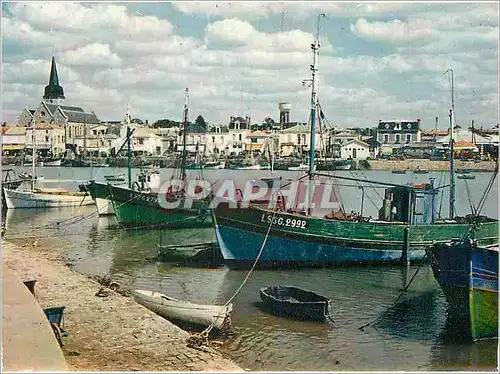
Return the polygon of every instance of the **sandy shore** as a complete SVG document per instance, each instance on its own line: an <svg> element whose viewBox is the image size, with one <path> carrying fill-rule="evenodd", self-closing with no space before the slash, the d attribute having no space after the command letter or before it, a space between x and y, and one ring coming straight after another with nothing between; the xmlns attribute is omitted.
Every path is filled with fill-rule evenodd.
<svg viewBox="0 0 500 374"><path fill-rule="evenodd" d="M136 303L133 299L107 289L109 295L105 297L95 296L101 287L99 283L70 269L65 263L61 255L44 249L44 243L24 242L13 243L2 239L2 262L16 272L22 280L37 280L35 288L36 298L41 307L66 306L64 316L65 328L70 334L64 341L63 352L71 371L244 371L239 366L224 357L214 347L188 348L185 339L190 335L168 321Z"/></svg>

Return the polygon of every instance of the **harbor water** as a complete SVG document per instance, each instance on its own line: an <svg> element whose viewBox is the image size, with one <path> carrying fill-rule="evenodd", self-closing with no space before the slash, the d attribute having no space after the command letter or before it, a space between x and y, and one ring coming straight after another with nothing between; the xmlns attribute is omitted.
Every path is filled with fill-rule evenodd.
<svg viewBox="0 0 500 374"><path fill-rule="evenodd" d="M331 371L358 370L494 370L497 365L497 339L473 343L464 340L464 326L455 324L448 312L447 302L428 265L414 264L408 266L372 266L317 269L254 271L246 284L233 301L234 306L232 322L234 335L224 345L225 352L243 368L266 371L287 370L327 370ZM56 251L63 254L76 271L86 274L110 275L113 280L126 287L156 290L174 297L201 303L224 303L232 296L247 275L247 271L234 271L226 268L208 269L181 267L154 261L158 244L183 244L215 241L214 229L156 230L120 230L114 217L97 217L94 205L71 208L42 210L8 210L5 214L7 232L4 238L36 240L41 237ZM292 285L314 291L331 299L331 314L334 322L316 323L280 319L260 309L259 288L276 284ZM346 180L340 188L342 201L348 211L361 209L362 199L364 215L377 216L384 190L362 187ZM469 199L477 206L490 177L491 173L474 173L476 180L457 180L456 207L458 216L470 213ZM449 173L407 174L399 175L388 172L347 172L337 174L403 184L428 182L430 177L435 178L435 185L448 184ZM37 169L46 182L74 188L91 177L89 168L46 168ZM266 176L269 172L257 171L203 170L204 177L211 182L219 178L241 180ZM496 181L481 214L498 217L498 187ZM92 178L104 182L104 175L126 173L126 169L98 168L92 170ZM443 215L447 215L448 197L445 193L439 205ZM276 172L285 178L296 179L298 172ZM417 270L417 274L406 293L394 303ZM377 321L373 327L358 328L372 321ZM169 177L171 170L161 169L162 176ZM15 170L31 172L28 167Z"/></svg>

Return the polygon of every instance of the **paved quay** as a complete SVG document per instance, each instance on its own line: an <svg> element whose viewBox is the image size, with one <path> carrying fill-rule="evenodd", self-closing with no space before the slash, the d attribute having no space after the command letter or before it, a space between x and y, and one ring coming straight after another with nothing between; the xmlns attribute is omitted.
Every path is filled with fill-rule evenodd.
<svg viewBox="0 0 500 374"><path fill-rule="evenodd" d="M23 283L26 279L21 280L16 273L2 263L2 371L68 371L68 366L50 325L42 309L28 289Z"/></svg>
<svg viewBox="0 0 500 374"><path fill-rule="evenodd" d="M95 281L68 268L60 257L51 253L41 240L36 243L27 243L18 245L2 240L3 263L16 272L23 280L36 279L35 293L40 307L65 306L64 319L64 327L69 333L69 337L63 339L64 345L62 349L70 371L220 371L243 372L242 368L223 356L218 350L210 346L203 346L199 348L189 348L186 344L187 332L138 304L131 298L107 289L108 297L95 296L101 286Z"/></svg>

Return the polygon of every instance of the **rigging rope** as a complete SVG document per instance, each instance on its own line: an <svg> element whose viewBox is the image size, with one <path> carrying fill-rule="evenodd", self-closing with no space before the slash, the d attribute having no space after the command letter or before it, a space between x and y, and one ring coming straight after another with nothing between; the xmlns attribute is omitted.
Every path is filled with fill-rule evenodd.
<svg viewBox="0 0 500 374"><path fill-rule="evenodd" d="M245 285L256 266L262 254L267 243L276 213L276 210L274 210L272 216L271 221L269 225L265 236L260 249L254 262L243 281L235 292L228 300L224 305L225 308L231 303ZM221 318L227 318L227 315L222 316L218 315L212 323L204 330L200 333L196 333L187 338L187 342L188 346L192 346L201 345L202 342L208 340L208 335L212 330L216 322Z"/></svg>
<svg viewBox="0 0 500 374"><path fill-rule="evenodd" d="M395 306L404 293L406 293L409 287L412 283L419 271L421 267L425 262L427 256L427 252L426 252L419 265L417 269L408 283L403 289L402 291L392 304L382 313L376 318L368 323L358 328L359 329L363 331L363 329L369 326L374 326L379 323L382 319L384 314Z"/></svg>

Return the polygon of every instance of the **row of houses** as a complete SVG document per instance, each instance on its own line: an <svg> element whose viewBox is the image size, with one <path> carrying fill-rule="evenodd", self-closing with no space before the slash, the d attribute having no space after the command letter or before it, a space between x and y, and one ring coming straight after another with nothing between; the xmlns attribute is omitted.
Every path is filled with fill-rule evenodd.
<svg viewBox="0 0 500 374"><path fill-rule="evenodd" d="M252 130L249 117L230 117L229 124L210 126L207 130L199 129L192 123L187 128L185 139L179 127L165 128L153 128L149 126L131 123L128 113L124 120L110 123L88 124L81 127L73 127L70 135L70 130L59 124L42 122L36 125L33 139L33 127L15 126L2 126L3 155L16 155L31 149L34 138L37 150L42 155L58 156L63 154L67 148L64 140L69 138L76 154L90 153L96 156L105 156L112 155L124 145L128 126L132 129L131 146L135 154L158 156L181 150L185 146L188 152L199 152L208 157L217 158L251 152L272 152L279 156L306 156L310 149L310 127L305 123L296 123L284 129L276 128L268 130ZM355 128L342 130L330 129L321 134L317 133L315 139L316 151L328 157L359 160L393 154L405 154L410 156L437 149L447 150L449 145L449 135L447 131L421 130L418 121L380 121L376 129L368 132ZM481 152L485 146L498 146L498 133L493 133L483 136L470 129L463 129L456 127L454 136L455 149L474 152Z"/></svg>
<svg viewBox="0 0 500 374"><path fill-rule="evenodd" d="M69 152L74 154L89 153L96 155L112 155L124 146L128 127L134 129L131 144L134 153L157 156L177 151L184 147L191 152L200 152L210 157L217 158L223 156L238 155L245 152L272 152L281 156L304 156L309 153L309 146L311 138L309 124L290 121L291 103L279 103L280 123L271 125L259 130L252 126L250 117L231 116L227 124L213 125L206 129L194 123L187 124L185 138L178 127L158 128L132 123L128 110L123 121L102 122L93 111L88 112L79 106L64 105L64 91L59 82L54 56L51 63L49 83L45 88L43 99L35 109L24 108L19 117L19 123L13 126L5 123L2 127L2 155L19 155L33 148L33 142L42 156L60 156ZM449 141L448 132L422 131L420 119L412 120L379 120L375 129L346 129L330 128L316 134L315 142L317 151L328 157L364 159L381 155L436 148L447 149ZM457 131L455 138L464 148L479 151L486 145L498 144L498 127L495 132L481 131L485 136L479 135L476 130Z"/></svg>

